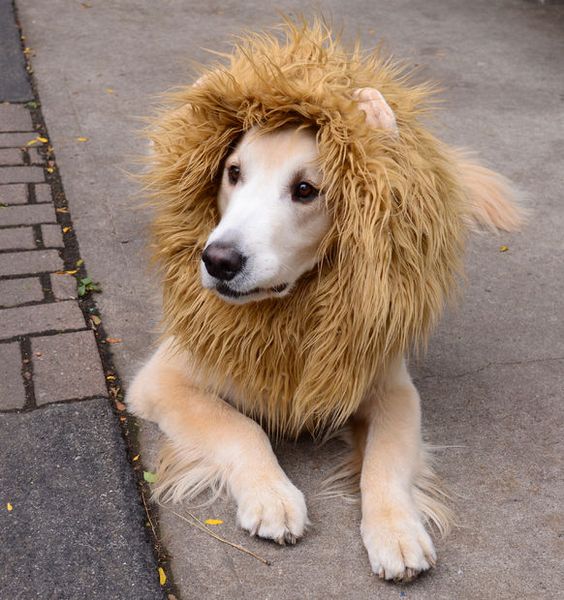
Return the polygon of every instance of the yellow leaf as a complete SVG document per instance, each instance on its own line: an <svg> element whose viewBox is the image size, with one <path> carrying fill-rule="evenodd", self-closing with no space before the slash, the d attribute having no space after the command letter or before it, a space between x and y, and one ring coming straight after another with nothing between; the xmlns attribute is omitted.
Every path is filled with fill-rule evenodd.
<svg viewBox="0 0 564 600"><path fill-rule="evenodd" d="M46 169L48 173L53 173L55 170L55 168L53 167L47 167Z"/></svg>
<svg viewBox="0 0 564 600"><path fill-rule="evenodd" d="M8 502L6 506L7 509L10 513L13 509L13 505L12 504Z"/></svg>
<svg viewBox="0 0 564 600"><path fill-rule="evenodd" d="M79 271L76 269L72 270L68 270L63 272L63 274L72 275L76 274Z"/></svg>
<svg viewBox="0 0 564 600"><path fill-rule="evenodd" d="M84 264L84 260L82 259L80 259L76 261L75 266L79 267Z"/></svg>
<svg viewBox="0 0 564 600"><path fill-rule="evenodd" d="M135 455L132 459L134 461L138 461L140 457L140 455L139 454Z"/></svg>
<svg viewBox="0 0 564 600"><path fill-rule="evenodd" d="M206 519L204 522L205 524L210 525L218 525L223 524L223 520L219 519Z"/></svg>
<svg viewBox="0 0 564 600"><path fill-rule="evenodd" d="M114 89L109 87L105 89L106 93L111 94L115 93L114 92Z"/></svg>
<svg viewBox="0 0 564 600"><path fill-rule="evenodd" d="M106 378L108 381L113 381L117 378L116 377L115 375L110 375L106 376ZM101 320L100 321L101 323Z"/></svg>
<svg viewBox="0 0 564 600"><path fill-rule="evenodd" d="M158 568L159 577L159 581L161 586L164 586L167 580L167 577L163 568L161 567Z"/></svg>
<svg viewBox="0 0 564 600"><path fill-rule="evenodd" d="M39 142L37 138L31 140L26 143L26 146L31 146Z"/></svg>
<svg viewBox="0 0 564 600"><path fill-rule="evenodd" d="M35 139L40 142L43 143L47 143L49 141L48 138L42 137L43 136L39 136Z"/></svg>
<svg viewBox="0 0 564 600"><path fill-rule="evenodd" d="M89 139L88 137L80 136L75 139L79 142L85 142L89 141Z"/></svg>
<svg viewBox="0 0 564 600"><path fill-rule="evenodd" d="M499 247L499 251L502 252L507 252L509 249L509 247L505 245L503 245Z"/></svg>
<svg viewBox="0 0 564 600"><path fill-rule="evenodd" d="M62 233L67 233L71 231L73 229L69 226L65 226L67 227L63 227L62 231L64 232Z"/></svg>

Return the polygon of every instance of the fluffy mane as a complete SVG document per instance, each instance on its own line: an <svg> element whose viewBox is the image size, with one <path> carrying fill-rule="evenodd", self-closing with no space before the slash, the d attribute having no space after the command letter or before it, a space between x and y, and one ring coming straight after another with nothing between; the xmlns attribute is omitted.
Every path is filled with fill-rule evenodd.
<svg viewBox="0 0 564 600"><path fill-rule="evenodd" d="M259 419L274 432L289 434L339 426L353 413L389 359L424 341L454 286L464 238L464 193L452 154L418 122L429 88L412 84L401 68L376 54L364 55L357 46L348 52L322 23L309 25L284 24L281 35L251 35L240 40L225 64L206 71L197 85L188 86L170 96L169 102L150 125L155 154L145 178L155 211L153 235L155 257L163 270L164 326L218 389L235 389L235 396L245 398L244 410ZM289 297L238 306L227 304L200 285L199 256L219 217L216 205L219 174L226 154L241 134L256 125L266 132L289 124L308 125L316 131L325 195L333 225L323 243L317 268L302 277ZM374 87L381 91L397 117L399 139L369 127L350 95L354 88Z"/></svg>

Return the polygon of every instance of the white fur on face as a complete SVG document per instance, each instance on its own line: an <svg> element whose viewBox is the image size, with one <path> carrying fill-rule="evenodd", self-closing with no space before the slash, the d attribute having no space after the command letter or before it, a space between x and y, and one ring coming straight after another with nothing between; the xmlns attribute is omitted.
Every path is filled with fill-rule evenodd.
<svg viewBox="0 0 564 600"><path fill-rule="evenodd" d="M215 241L231 245L246 258L242 271L229 281L223 282L210 275L202 261L201 272L203 286L215 290L221 298L229 302L241 303L286 295L300 276L315 266L319 246L330 225L330 221L322 194L304 202L296 200L295 189L300 182L306 182L318 190L321 183L321 173L317 164L318 152L314 134L310 130L290 128L261 135L255 129L247 132L226 161L218 197L218 204L221 220L208 239L207 246ZM239 177L235 184L229 179L230 167L239 167Z"/></svg>

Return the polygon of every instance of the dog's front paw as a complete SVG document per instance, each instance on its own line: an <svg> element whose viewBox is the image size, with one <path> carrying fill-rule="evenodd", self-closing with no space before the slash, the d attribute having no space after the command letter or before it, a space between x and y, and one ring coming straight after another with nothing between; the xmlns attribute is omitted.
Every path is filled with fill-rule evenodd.
<svg viewBox="0 0 564 600"><path fill-rule="evenodd" d="M436 555L432 541L421 520L415 510L404 510L393 509L379 511L362 517L361 532L364 544L367 550L373 572L383 579L407 582L413 579L420 573L429 569L435 565Z"/></svg>
<svg viewBox="0 0 564 600"><path fill-rule="evenodd" d="M294 544L304 533L308 523L306 503L303 494L292 484L285 474L283 478L267 481L258 480L247 486L237 497L238 508L237 519L240 526L254 535L273 540L280 544Z"/></svg>

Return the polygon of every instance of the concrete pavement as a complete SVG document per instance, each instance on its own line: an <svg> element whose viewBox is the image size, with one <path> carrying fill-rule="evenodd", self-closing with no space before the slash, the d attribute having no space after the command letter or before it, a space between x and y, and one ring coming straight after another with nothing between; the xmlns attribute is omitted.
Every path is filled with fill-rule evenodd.
<svg viewBox="0 0 564 600"><path fill-rule="evenodd" d="M308 497L313 527L308 536L294 548L279 548L247 537L235 528L233 506L225 501L197 513L202 517L219 517L225 522L216 531L272 560L270 568L215 541L163 510L160 515L162 539L173 557L172 570L182 598L418 598L557 598L562 582L562 405L563 395L562 224L564 109L563 99L564 7L514 0L468 2L355 0L317 3L351 34L358 32L368 47L383 37L396 55L424 66L424 74L443 83L445 104L433 127L448 141L478 150L486 162L509 177L524 191L535 213L525 232L514 235L475 237L467 256L468 281L461 306L447 315L433 339L427 357L413 368L423 400L427 438L440 446L438 469L456 494L460 528L439 545L439 567L406 589L383 584L371 575L358 532L359 508L338 501L316 502L313 495L337 448L333 445L314 452L309 441L277 448L283 466ZM105 291L98 301L109 335L124 339L114 353L118 371L127 381L153 345L158 314L158 295L144 255L146 214L134 210L136 186L122 172L143 149L143 141L136 136L137 116L149 114L154 95L191 79L189 60L211 60L200 48L227 50L229 35L277 22L276 9L294 13L304 9L300 2L259 3L170 1L159 3L125 0L118 3L23 0L17 1L28 44L35 50L34 69L83 255L94 279L101 282ZM143 427L142 454L149 465L157 436L151 426ZM90 141L79 146L72 141L86 135Z"/></svg>

